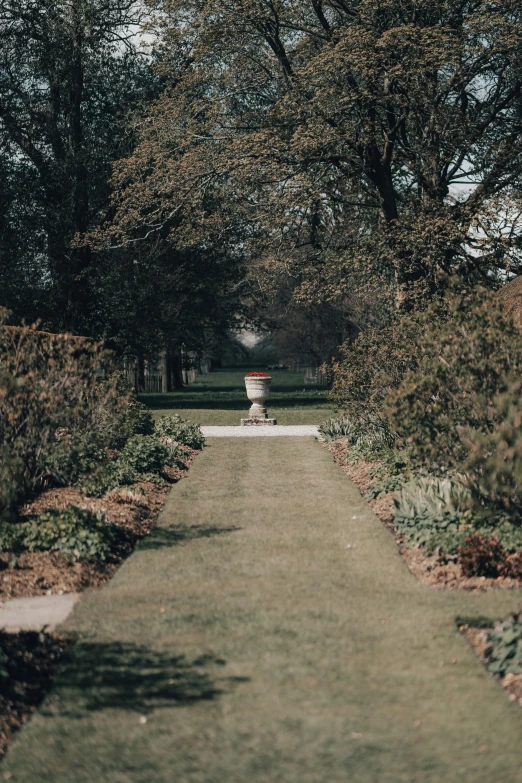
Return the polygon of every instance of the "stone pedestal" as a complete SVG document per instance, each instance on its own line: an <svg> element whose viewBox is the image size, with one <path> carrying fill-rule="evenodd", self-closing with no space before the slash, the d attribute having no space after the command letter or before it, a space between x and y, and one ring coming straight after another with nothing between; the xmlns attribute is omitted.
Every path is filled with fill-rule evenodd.
<svg viewBox="0 0 522 783"><path fill-rule="evenodd" d="M264 402L269 396L271 380L270 376L266 375L262 377L256 376L246 376L245 380L247 396L252 403L247 418L241 419L241 426L253 426L274 425L277 423L275 419L268 418L267 410L264 406Z"/></svg>

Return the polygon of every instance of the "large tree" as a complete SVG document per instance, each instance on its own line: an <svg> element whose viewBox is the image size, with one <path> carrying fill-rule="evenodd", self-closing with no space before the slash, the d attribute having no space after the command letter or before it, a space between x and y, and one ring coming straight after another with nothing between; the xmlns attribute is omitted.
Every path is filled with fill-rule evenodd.
<svg viewBox="0 0 522 783"><path fill-rule="evenodd" d="M239 247L270 281L284 269L300 280L299 295L318 300L342 298L355 279L385 282L393 289L395 303L410 304L412 295L426 296L436 287L440 271L454 273L495 284L507 272L521 272L519 207L522 167L522 6L514 0L233 0L152 0L162 44L162 68L170 86L141 126L141 142L132 156L119 165L114 180L118 195L108 241L125 243L159 232L178 244L212 240Z"/></svg>
<svg viewBox="0 0 522 783"><path fill-rule="evenodd" d="M91 285L93 258L90 248L74 243L74 238L108 217L110 161L132 150L132 134L122 121L128 111L139 106L152 95L158 79L151 72L150 63L140 54L135 32L144 15L137 0L0 0L0 168L2 175L2 194L0 198L0 276L3 286L1 303L13 309L17 317L41 317L47 326L54 329L68 328L84 333L92 332L91 313L94 305Z"/></svg>

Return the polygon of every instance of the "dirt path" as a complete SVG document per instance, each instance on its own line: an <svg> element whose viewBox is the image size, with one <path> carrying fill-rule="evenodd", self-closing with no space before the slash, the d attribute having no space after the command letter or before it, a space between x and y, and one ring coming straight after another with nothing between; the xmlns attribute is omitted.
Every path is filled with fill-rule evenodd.
<svg viewBox="0 0 522 783"><path fill-rule="evenodd" d="M417 582L404 565L392 539L329 455L313 438L213 438L186 478L174 488L158 525L103 591L89 595L77 606L66 627L82 634L70 663L43 710L21 734L1 768L10 780L28 783L313 783L518 783L522 782L522 710L507 700L499 685L486 673L456 628L456 616L500 616L521 603L521 593L459 594L433 591Z"/></svg>

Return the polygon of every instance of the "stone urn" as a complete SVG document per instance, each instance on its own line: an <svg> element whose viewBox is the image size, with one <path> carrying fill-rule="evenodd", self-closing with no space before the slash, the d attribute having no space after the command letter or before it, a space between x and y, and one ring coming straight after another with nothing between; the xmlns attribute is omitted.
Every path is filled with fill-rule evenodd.
<svg viewBox="0 0 522 783"><path fill-rule="evenodd" d="M268 398L270 391L270 387L272 378L266 373L262 374L261 373L254 375L246 375L245 382L247 397L251 401L252 405L249 411L249 418L255 420L267 420L267 412L263 402Z"/></svg>

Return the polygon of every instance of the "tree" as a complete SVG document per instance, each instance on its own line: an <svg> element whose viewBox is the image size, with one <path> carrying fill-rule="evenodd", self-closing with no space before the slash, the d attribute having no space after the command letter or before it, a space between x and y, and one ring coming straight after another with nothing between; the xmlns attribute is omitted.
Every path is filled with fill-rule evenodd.
<svg viewBox="0 0 522 783"><path fill-rule="evenodd" d="M90 248L72 242L75 238L108 216L110 188L108 182L111 161L132 149L132 132L121 122L125 114L152 95L157 81L150 71L150 63L139 54L132 26L140 23L143 13L136 0L0 0L0 169L11 200L0 202L0 276L9 283L3 291L3 304L13 309L18 317L42 316L47 327L91 334L90 314L93 307L91 273L94 262Z"/></svg>
<svg viewBox="0 0 522 783"><path fill-rule="evenodd" d="M238 242L257 273L261 267L269 282L281 268L302 280L298 294L316 301L337 300L362 276L393 288L395 305L408 308L416 298L429 296L438 286L439 273L450 273L495 286L506 272L521 272L519 207L522 166L522 9L516 0L448 0L437 2L352 0L156 0L157 26L162 42L162 71L170 85L140 128L141 141L132 156L118 166L114 182L118 194L109 241L125 242L157 232L170 235L174 242L190 242L196 233L209 241Z"/></svg>

